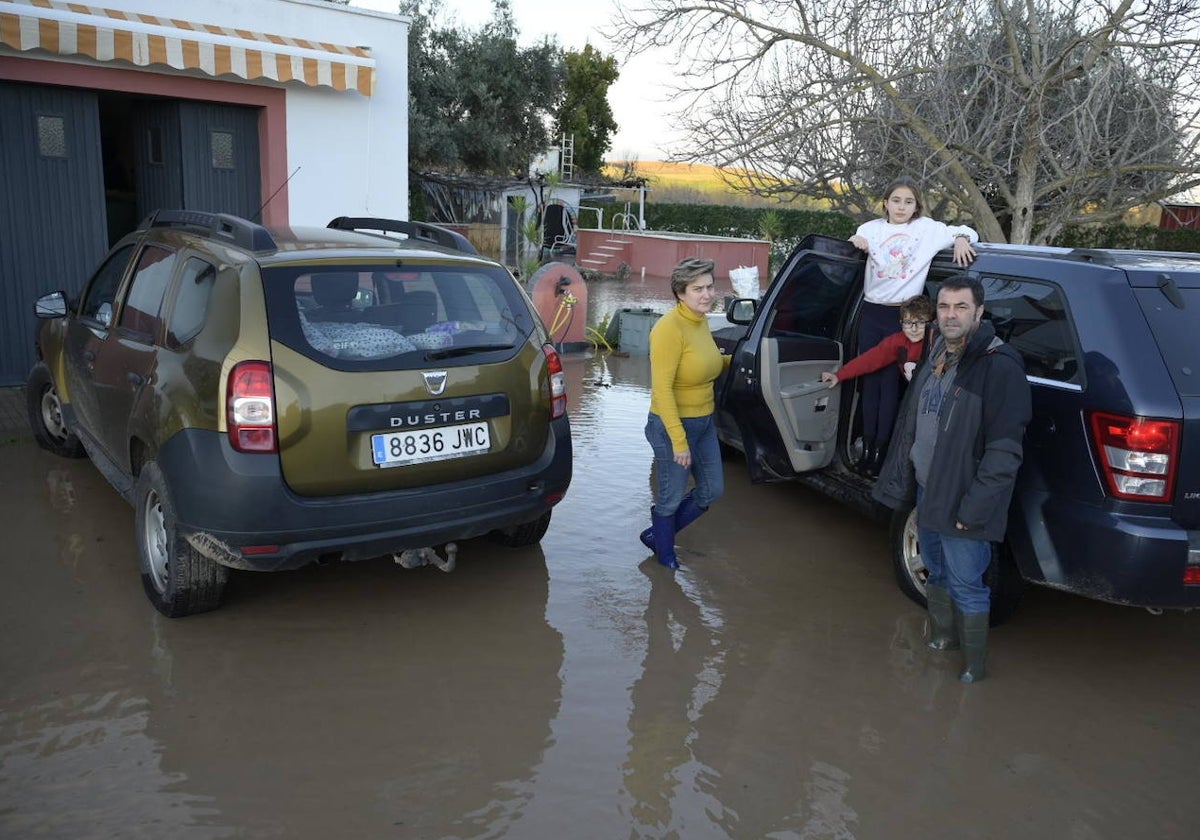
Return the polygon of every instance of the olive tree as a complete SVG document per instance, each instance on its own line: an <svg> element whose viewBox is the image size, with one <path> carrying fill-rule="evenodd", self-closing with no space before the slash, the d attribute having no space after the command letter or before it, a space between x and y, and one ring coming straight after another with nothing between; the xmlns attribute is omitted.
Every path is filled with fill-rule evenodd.
<svg viewBox="0 0 1200 840"><path fill-rule="evenodd" d="M565 71L561 48L547 39L526 48L517 43L518 32L507 0L494 0L492 18L477 29L439 23L440 4L435 0L407 0L400 9L413 17L409 56L410 108L410 166L417 170L441 170L496 174L524 173L531 157L551 145L550 125L562 96Z"/></svg>
<svg viewBox="0 0 1200 840"><path fill-rule="evenodd" d="M926 185L938 216L970 219L988 241L1045 242L1071 222L1113 220L1133 206L1159 200L1200 184L1200 87L1197 83L1200 0L839 0L642 0L613 23L632 54L651 47L674 49L679 58L680 120L690 139L677 156L748 171L738 186L761 195L819 198L860 217L878 211L880 188L897 174L912 174Z"/></svg>

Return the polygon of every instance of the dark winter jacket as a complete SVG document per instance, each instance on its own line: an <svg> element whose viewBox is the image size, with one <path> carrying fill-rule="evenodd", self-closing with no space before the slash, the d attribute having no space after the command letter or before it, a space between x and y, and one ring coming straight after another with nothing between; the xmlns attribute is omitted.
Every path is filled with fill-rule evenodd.
<svg viewBox="0 0 1200 840"><path fill-rule="evenodd" d="M1020 355L997 337L991 322L983 321L968 341L949 392L943 397L939 411L939 429L927 483L918 512L921 526L949 536L995 541L1003 540L1015 479L1022 460L1024 430L1031 417L1031 394ZM940 334L917 371L906 393L893 434L892 443L873 493L874 498L889 507L900 508L915 502L916 480L910 453L915 434L917 408L922 387L933 373L933 364L946 345ZM958 521L966 526L965 530L956 529Z"/></svg>

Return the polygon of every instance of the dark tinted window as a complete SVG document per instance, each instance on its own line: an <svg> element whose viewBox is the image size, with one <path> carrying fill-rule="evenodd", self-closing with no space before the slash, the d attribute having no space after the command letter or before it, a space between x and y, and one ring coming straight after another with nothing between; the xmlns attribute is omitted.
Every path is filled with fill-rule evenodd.
<svg viewBox="0 0 1200 840"><path fill-rule="evenodd" d="M1082 367L1079 362L1078 345L1061 290L1051 284L1013 277L982 275L981 280L985 289L985 317L992 322L998 336L1019 351L1024 361L1027 376L1082 385ZM939 283L932 281L927 284L928 295L935 302Z"/></svg>
<svg viewBox="0 0 1200 840"><path fill-rule="evenodd" d="M850 295L854 291L862 270L862 262L823 262L807 261L791 273L772 305L771 320L767 329L767 336L803 335L836 339Z"/></svg>
<svg viewBox="0 0 1200 840"><path fill-rule="evenodd" d="M174 253L155 246L147 246L139 257L121 313L119 326L128 331L150 337L157 336L162 305L176 260Z"/></svg>
<svg viewBox="0 0 1200 840"><path fill-rule="evenodd" d="M1191 397L1200 395L1200 288L1178 288L1178 301L1183 304L1183 309L1173 303L1158 288L1136 288L1135 293L1140 307L1147 320L1179 395Z"/></svg>
<svg viewBox="0 0 1200 840"><path fill-rule="evenodd" d="M1027 375L1055 381L1082 383L1082 367L1079 362L1078 345L1062 293L1058 288L1049 284L1014 278L983 276L986 298L985 309L999 336L1020 352L1024 360Z"/></svg>
<svg viewBox="0 0 1200 840"><path fill-rule="evenodd" d="M216 270L214 266L200 259L193 257L187 260L181 272L178 289L170 317L168 336L168 343L172 346L179 346L190 340L198 333L204 322L216 277Z"/></svg>
<svg viewBox="0 0 1200 840"><path fill-rule="evenodd" d="M511 356L535 329L535 319L511 276L500 267L427 266L398 268L328 266L319 268L277 267L264 271L272 337L323 364L346 369L387 369L420 364L428 358L463 358L488 351Z"/></svg>
<svg viewBox="0 0 1200 840"><path fill-rule="evenodd" d="M80 317L94 319L106 326L111 324L113 305L118 288L132 255L134 245L128 245L117 250L109 257L92 278L85 292L80 309Z"/></svg>

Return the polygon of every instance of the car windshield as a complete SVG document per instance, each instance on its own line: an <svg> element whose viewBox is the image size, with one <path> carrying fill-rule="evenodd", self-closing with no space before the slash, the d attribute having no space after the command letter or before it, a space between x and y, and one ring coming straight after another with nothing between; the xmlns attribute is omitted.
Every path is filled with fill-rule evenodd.
<svg viewBox="0 0 1200 840"><path fill-rule="evenodd" d="M511 354L534 330L534 321L527 304L509 275L500 268L448 266L395 267L324 265L299 267L279 266L264 271L272 336L305 355L330 366L347 369L378 369L415 364L433 352L445 357L492 352ZM451 352L462 347L464 354Z"/></svg>

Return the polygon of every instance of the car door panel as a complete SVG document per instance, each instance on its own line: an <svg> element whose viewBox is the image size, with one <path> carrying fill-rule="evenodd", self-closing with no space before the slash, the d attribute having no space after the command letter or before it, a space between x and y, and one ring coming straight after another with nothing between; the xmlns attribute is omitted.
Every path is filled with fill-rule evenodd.
<svg viewBox="0 0 1200 840"><path fill-rule="evenodd" d="M825 237L808 237L798 246L768 290L745 337L735 346L729 378L719 392L718 426L723 438L744 450L753 482L785 479L830 465L835 457L841 389L830 389L820 381L820 373L838 368L845 354L841 338L861 280L862 260L851 244Z"/></svg>

